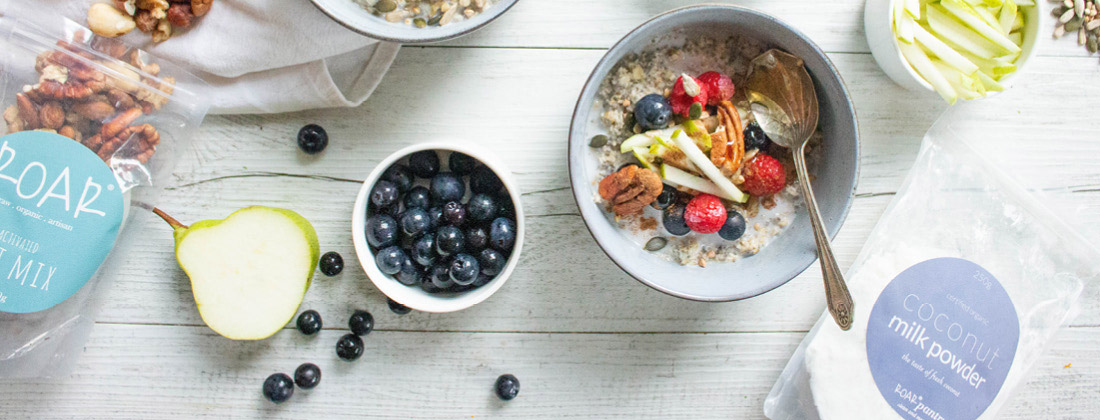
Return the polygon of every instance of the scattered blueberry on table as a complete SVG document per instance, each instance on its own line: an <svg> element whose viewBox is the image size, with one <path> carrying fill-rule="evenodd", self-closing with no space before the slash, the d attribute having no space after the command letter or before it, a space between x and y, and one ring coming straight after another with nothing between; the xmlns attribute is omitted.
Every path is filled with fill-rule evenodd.
<svg viewBox="0 0 1100 420"><path fill-rule="evenodd" d="M325 275L330 277L338 275L342 271L344 264L342 257L338 252L330 251L322 255L319 262L319 270Z"/></svg>
<svg viewBox="0 0 1100 420"><path fill-rule="evenodd" d="M349 328L351 332L359 336L367 335L373 330L374 324L374 319L371 313L363 310L356 310L350 318L349 321Z"/></svg>
<svg viewBox="0 0 1100 420"><path fill-rule="evenodd" d="M410 313L411 309L391 299L388 299L388 305L391 311L399 315L404 315Z"/></svg>
<svg viewBox="0 0 1100 420"><path fill-rule="evenodd" d="M322 329L322 319L319 313L315 310L308 310L301 313L298 317L296 323L297 329L302 333L306 335L314 335Z"/></svg>
<svg viewBox="0 0 1100 420"><path fill-rule="evenodd" d="M504 374L497 378L494 388L496 394L501 400L508 401L517 397L520 390L520 384L518 378L511 374Z"/></svg>
<svg viewBox="0 0 1100 420"><path fill-rule="evenodd" d="M336 344L336 354L342 359L346 361L353 361L359 358L364 353L364 341L357 335L349 332L341 337Z"/></svg>
<svg viewBox="0 0 1100 420"><path fill-rule="evenodd" d="M294 381L297 386L303 389L311 389L317 386L321 379L321 370L317 365L310 363L304 363L295 370Z"/></svg>
<svg viewBox="0 0 1100 420"><path fill-rule="evenodd" d="M268 400L277 404L287 401L293 395L294 389L294 383L292 379L284 373L276 373L269 376L263 384L262 390L263 394Z"/></svg>
<svg viewBox="0 0 1100 420"><path fill-rule="evenodd" d="M307 154L316 154L321 152L327 147L328 141L328 137L326 132L321 126L314 124L309 124L300 128L297 138L297 142L300 149Z"/></svg>

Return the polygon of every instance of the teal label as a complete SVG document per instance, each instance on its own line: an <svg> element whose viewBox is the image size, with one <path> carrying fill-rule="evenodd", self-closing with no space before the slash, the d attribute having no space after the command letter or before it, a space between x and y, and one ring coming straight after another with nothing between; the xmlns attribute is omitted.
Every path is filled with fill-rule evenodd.
<svg viewBox="0 0 1100 420"><path fill-rule="evenodd" d="M78 142L53 133L30 131L0 137L0 312L27 313L48 309L71 297L94 275L114 245L123 218L124 204L122 193L110 168L94 153Z"/></svg>

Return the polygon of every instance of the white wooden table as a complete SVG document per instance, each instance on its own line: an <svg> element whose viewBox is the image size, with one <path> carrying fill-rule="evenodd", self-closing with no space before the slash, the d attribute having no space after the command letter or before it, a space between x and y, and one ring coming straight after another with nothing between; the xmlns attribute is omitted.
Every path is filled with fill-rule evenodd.
<svg viewBox="0 0 1100 420"><path fill-rule="evenodd" d="M76 372L69 378L0 384L0 418L448 418L762 418L762 401L795 347L823 309L821 278L816 264L788 284L761 297L734 303L695 303L663 295L627 277L601 253L582 224L569 190L564 142L574 102L590 70L613 42L652 15L692 2L681 0L524 0L502 19L475 35L442 45L404 48L375 95L362 107L265 116L210 116L200 130L201 153L185 158L159 205L185 221L221 217L244 205L263 204L295 209L315 223L323 249L341 252L348 266L338 278L317 275L302 307L320 310L326 330L311 338L290 329L262 342L232 342L205 328L195 309L188 281L174 261L169 227L151 224L119 277L114 279ZM407 144L443 136L469 139L493 147L510 162L520 183L530 226L522 261L506 288L478 307L450 315L393 314L357 264L350 240L350 210L360 181L385 155ZM834 245L842 268L848 267L909 168L924 132L945 107L935 96L918 97L891 83L871 59L862 31L863 0L751 0L737 3L767 11L803 30L828 52L848 83L860 116L862 167L857 199ZM1043 36L1043 52L1018 85L1037 86L1063 72L1054 85L989 116L1040 133L1003 144L998 155L1038 186L1062 195L1081 216L1100 212L1100 138L1075 134L1100 126L1100 64L1071 40L1052 41ZM1100 289L1094 283L1086 288L1082 314L1058 336L1004 414L1005 418L1096 418L1100 413ZM259 388L268 374L293 371L302 362L314 362L324 370L321 386L278 406L263 400ZM352 364L337 359L333 346L356 307L373 312L377 329L366 338L366 355ZM324 125L332 139L325 155L315 158L299 154L293 141L299 126L313 122ZM495 378L504 372L518 375L523 387L518 399L502 404L490 391ZM1100 224L1094 217L1080 226L1096 240Z"/></svg>

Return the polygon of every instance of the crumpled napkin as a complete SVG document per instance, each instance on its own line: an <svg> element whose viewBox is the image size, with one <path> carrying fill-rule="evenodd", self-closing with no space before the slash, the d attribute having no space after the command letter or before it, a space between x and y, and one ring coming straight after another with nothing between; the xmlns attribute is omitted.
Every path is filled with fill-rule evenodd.
<svg viewBox="0 0 1100 420"><path fill-rule="evenodd" d="M275 113L317 108L352 107L361 104L376 88L398 52L400 45L375 40L348 30L326 16L306 0L214 0L211 11L194 22L190 28L178 29L171 39L158 44L152 42L150 35L135 30L121 38L126 43L146 50L158 57L175 62L187 68L206 81L209 86L181 86L199 93L211 103L210 114ZM90 5L105 0L13 0L22 9L61 14L83 25L87 26L87 10Z"/></svg>

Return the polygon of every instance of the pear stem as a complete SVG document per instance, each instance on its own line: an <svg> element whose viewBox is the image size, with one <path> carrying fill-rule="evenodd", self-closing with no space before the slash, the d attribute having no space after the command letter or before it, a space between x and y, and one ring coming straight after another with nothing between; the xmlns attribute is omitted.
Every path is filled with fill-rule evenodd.
<svg viewBox="0 0 1100 420"><path fill-rule="evenodd" d="M174 229L186 229L189 227L181 223L158 208L154 207L152 211L170 225Z"/></svg>

